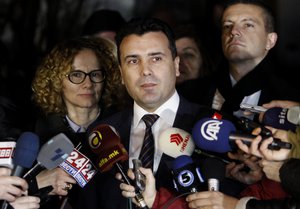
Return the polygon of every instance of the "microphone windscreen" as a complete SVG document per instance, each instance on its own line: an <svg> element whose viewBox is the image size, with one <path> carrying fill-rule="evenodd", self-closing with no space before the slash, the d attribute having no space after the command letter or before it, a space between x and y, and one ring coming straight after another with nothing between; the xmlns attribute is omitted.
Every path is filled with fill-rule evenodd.
<svg viewBox="0 0 300 209"><path fill-rule="evenodd" d="M39 137L35 134L31 132L23 132L20 136L17 142L13 158L14 165L16 166L20 166L24 168L31 168L37 156L39 149Z"/></svg>
<svg viewBox="0 0 300 209"><path fill-rule="evenodd" d="M296 106L289 108L287 115L287 117L288 121L296 125L300 125L300 106Z"/></svg>
<svg viewBox="0 0 300 209"><path fill-rule="evenodd" d="M166 154L174 158L175 158L181 155L186 155L190 156L194 152L195 146L194 142L191 135L187 132L181 129L172 127L165 130L160 134L158 142L158 147Z"/></svg>
<svg viewBox="0 0 300 209"><path fill-rule="evenodd" d="M270 126L274 128L285 130L290 130L294 131L296 127L296 125L289 122L287 118L287 115L288 109L285 108L275 107L267 110L264 114L262 122L265 125Z"/></svg>
<svg viewBox="0 0 300 209"><path fill-rule="evenodd" d="M73 144L65 134L61 133L59 133L53 137L46 143L41 148L37 158L37 161L41 163L46 169L50 170L56 167L64 161L65 161L74 148Z"/></svg>
<svg viewBox="0 0 300 209"><path fill-rule="evenodd" d="M201 164L201 170L206 181L211 178L214 178L220 180L220 181L224 179L225 178L226 164L219 159L213 157L209 157L204 159Z"/></svg>
<svg viewBox="0 0 300 209"><path fill-rule="evenodd" d="M98 167L100 172L105 172L111 169L115 163L119 162L123 162L129 159L128 154L125 148L121 142L120 143L121 140L119 135L115 128L109 125L105 124L101 124L90 131L89 136L89 144L92 150L92 151L98 155L97 167Z"/></svg>
<svg viewBox="0 0 300 209"><path fill-rule="evenodd" d="M232 150L231 145L230 147L229 139L230 133L236 131L235 127L230 121L226 120L221 120L209 118L203 118L195 124L192 131L192 135L195 143L197 147L204 150L211 151L219 153L224 153Z"/></svg>
<svg viewBox="0 0 300 209"><path fill-rule="evenodd" d="M191 157L186 155L180 155L182 156L178 156L173 162L172 166L172 170L175 171L186 166L186 165L194 163L193 162L193 161Z"/></svg>

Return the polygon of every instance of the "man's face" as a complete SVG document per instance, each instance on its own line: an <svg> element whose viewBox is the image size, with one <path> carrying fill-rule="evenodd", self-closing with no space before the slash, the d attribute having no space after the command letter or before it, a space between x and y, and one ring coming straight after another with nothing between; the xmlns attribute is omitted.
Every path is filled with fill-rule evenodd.
<svg viewBox="0 0 300 209"><path fill-rule="evenodd" d="M259 7L255 5L245 4L238 4L231 6L225 10L222 19L222 45L224 54L228 60L232 62L236 62L248 60L260 60L267 54L268 50L272 48L275 44L276 40L272 43L272 33L268 33L265 28L265 24L264 19L263 10Z"/></svg>
<svg viewBox="0 0 300 209"><path fill-rule="evenodd" d="M151 112L155 110L172 96L175 90L176 77L179 76L179 58L177 57L173 60L168 40L164 33L160 32L149 32L140 36L132 34L124 38L120 46L120 55L122 79L130 95L137 103L139 105L148 111Z"/></svg>

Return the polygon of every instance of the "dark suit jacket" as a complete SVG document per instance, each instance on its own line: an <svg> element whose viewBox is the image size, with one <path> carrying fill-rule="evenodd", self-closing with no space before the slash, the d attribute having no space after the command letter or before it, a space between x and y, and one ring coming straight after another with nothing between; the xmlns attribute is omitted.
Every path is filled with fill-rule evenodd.
<svg viewBox="0 0 300 209"><path fill-rule="evenodd" d="M93 183L88 185L90 190L95 190L95 193L93 197L86 197L85 194L82 195L83 205L78 205L78 208L99 209L126 209L129 201L121 195L121 191L119 188L120 183L115 177L116 170L112 169L111 171L97 175ZM180 102L179 107L173 126L184 130L190 133L195 123L202 117L211 117L214 112L212 109L189 102L182 97L180 97ZM120 135L122 144L125 146L126 150L129 150L129 145L131 124L133 116L133 110L131 109L124 111L118 113L101 121L102 124L108 124L116 128ZM168 163L172 158L164 154L163 156L156 174L156 180L157 188L162 186L173 189L172 176L170 171L167 166ZM128 167L128 161L123 165L126 171Z"/></svg>
<svg viewBox="0 0 300 209"><path fill-rule="evenodd" d="M277 76L274 72L274 66L273 61L268 55L264 60L259 63L253 70L246 75L232 87L229 74L229 66L227 61L225 60L221 62L217 72L214 78L215 83L221 94L225 98L225 102L222 107L222 111L231 114L240 109L240 104L245 96L248 96L260 90L261 90L261 95L259 99L258 104L259 106L272 100L285 100L300 101L300 97L297 89L292 86L282 77Z"/></svg>

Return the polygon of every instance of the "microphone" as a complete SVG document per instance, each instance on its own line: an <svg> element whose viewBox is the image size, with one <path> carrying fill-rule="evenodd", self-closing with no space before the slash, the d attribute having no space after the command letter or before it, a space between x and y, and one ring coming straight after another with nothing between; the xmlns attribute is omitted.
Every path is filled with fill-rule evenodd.
<svg viewBox="0 0 300 209"><path fill-rule="evenodd" d="M11 176L14 176L21 177L23 173L24 169L32 167L33 164L37 156L37 155L39 148L39 137L35 134L31 132L23 132L18 139L13 157L13 162L14 166L12 171ZM1 209L6 209L8 206L8 202L4 201L2 205Z"/></svg>
<svg viewBox="0 0 300 209"><path fill-rule="evenodd" d="M46 169L50 170L56 167L63 162L67 158L74 148L73 144L65 134L61 133L59 133L53 137L43 145L39 152L36 165L27 172L23 177L24 178L28 181L30 181L44 169L46 168Z"/></svg>
<svg viewBox="0 0 300 209"><path fill-rule="evenodd" d="M88 137L89 144L93 152L98 155L97 167L98 167L100 172L107 172L115 166L121 174L126 183L130 185L134 185L136 189L136 199L139 203L141 208L145 209L149 209L144 199L137 186L133 184L131 180L127 176L125 172L121 163L127 161L129 157L127 152L121 141L119 134L114 127L106 124L101 124L96 127L90 131L89 138Z"/></svg>
<svg viewBox="0 0 300 209"><path fill-rule="evenodd" d="M16 141L14 140L12 141L1 141L0 144L0 166L2 167L6 167L12 169L13 169L13 153L15 149L16 145Z"/></svg>
<svg viewBox="0 0 300 209"><path fill-rule="evenodd" d="M288 121L296 125L300 125L300 106L296 106L289 108L287 115L287 117Z"/></svg>
<svg viewBox="0 0 300 209"><path fill-rule="evenodd" d="M208 191L219 191L220 183L225 177L225 173L226 167L224 162L219 159L211 157L209 158L207 158L202 162L201 167L202 172L205 179L207 181Z"/></svg>
<svg viewBox="0 0 300 209"><path fill-rule="evenodd" d="M105 172L110 170L116 164L118 167L119 162L124 162L128 160L129 158L128 154L122 143L120 142L121 140L119 135L115 128L109 125L105 124L101 124L91 130L88 139L92 152L93 152L98 155L98 159L97 164L98 167L100 172Z"/></svg>
<svg viewBox="0 0 300 209"><path fill-rule="evenodd" d="M21 177L25 168L31 168L35 160L36 160L37 154L39 150L39 137L35 134L31 132L23 132L18 139L13 157L14 168L13 168L11 176L16 176Z"/></svg>
<svg viewBox="0 0 300 209"><path fill-rule="evenodd" d="M297 115L297 107L296 107L292 109L282 108L278 107L274 107L267 110L264 114L262 122L265 126L266 125L279 129L286 130L290 130L295 131L297 123L297 117L299 118L300 113L299 111ZM290 111L291 109L291 113Z"/></svg>
<svg viewBox="0 0 300 209"><path fill-rule="evenodd" d="M181 155L176 158L173 162L172 167L172 171L174 178L173 180L175 188L178 192L182 194L187 193L193 193L199 191L200 191L200 187L204 180L203 176L201 175L200 170L198 167L196 167L191 157L187 155Z"/></svg>
<svg viewBox="0 0 300 209"><path fill-rule="evenodd" d="M165 154L175 158L181 155L186 155L191 156L195 149L195 144L191 134L181 129L172 127L165 130L160 134L158 142L158 145Z"/></svg>
<svg viewBox="0 0 300 209"><path fill-rule="evenodd" d="M197 122L193 128L192 133L193 138L195 143L197 147L204 150L211 151L219 153L224 153L232 150L236 148L235 140L240 139L242 140L242 142L249 146L254 138L256 137L255 135L239 133L237 132L235 127L230 121L226 120L220 120L208 118L204 118ZM272 143L270 144L268 148L274 150L278 150L282 148L287 149L291 149L292 145L288 142L284 142L279 139L274 138Z"/></svg>

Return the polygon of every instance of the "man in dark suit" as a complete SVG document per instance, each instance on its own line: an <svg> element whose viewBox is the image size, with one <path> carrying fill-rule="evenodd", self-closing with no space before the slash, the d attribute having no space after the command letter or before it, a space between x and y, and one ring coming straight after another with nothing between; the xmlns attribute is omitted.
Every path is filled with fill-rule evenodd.
<svg viewBox="0 0 300 209"><path fill-rule="evenodd" d="M179 76L179 58L177 54L173 33L169 26L160 20L159 19L134 19L130 21L121 29L117 35L116 40L118 51L118 57L123 81L129 94L134 100L133 107L105 119L100 123L112 125L119 132L122 142L129 154L129 165L124 165L127 167L132 167L131 160L139 158L143 143L143 139L145 134L145 124L141 118L146 114L157 114L159 117L152 127L155 144L153 171L155 173L157 189L162 186L169 188L173 188L171 172L167 165L172 158L164 154L162 149L158 145L159 135L168 128L175 127L191 132L194 124L202 117L210 117L215 113L211 108L201 107L187 101L183 97L179 96L175 88L176 77ZM115 171L112 170L108 172L102 173L96 177L91 187L96 187L97 208L106 209L122 209L127 208L128 200L122 196L119 187L120 182L115 177Z"/></svg>

